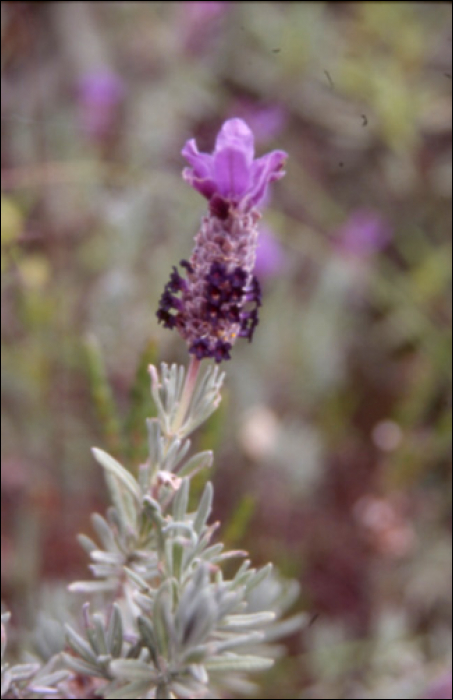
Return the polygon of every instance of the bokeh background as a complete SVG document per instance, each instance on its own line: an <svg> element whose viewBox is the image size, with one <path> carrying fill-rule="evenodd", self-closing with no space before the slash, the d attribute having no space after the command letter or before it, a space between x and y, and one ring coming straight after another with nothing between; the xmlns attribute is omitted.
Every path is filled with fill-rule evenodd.
<svg viewBox="0 0 453 700"><path fill-rule="evenodd" d="M2 2L1 207L2 468L1 489L2 598L12 610L18 630L32 629L38 605L51 603L67 581L86 576L86 560L75 539L78 531L90 532L89 513L107 506L102 476L88 449L101 445L134 470L147 452L143 419L153 413L146 370L148 362L187 362L186 348L179 336L157 325L155 307L172 265L188 255L206 202L182 182L180 149L188 138L196 137L202 150L209 150L224 119L241 115L254 130L258 155L277 147L289 152L286 178L275 185L264 216L257 268L265 294L260 323L252 345L240 341L233 351L221 408L195 439L196 447L214 448L215 517L222 519L226 544L248 549L255 563L275 562L283 574L301 582L298 609L308 611L309 626L288 641L288 653L262 681L262 698L451 698L451 94L451 3L429 2Z"/></svg>

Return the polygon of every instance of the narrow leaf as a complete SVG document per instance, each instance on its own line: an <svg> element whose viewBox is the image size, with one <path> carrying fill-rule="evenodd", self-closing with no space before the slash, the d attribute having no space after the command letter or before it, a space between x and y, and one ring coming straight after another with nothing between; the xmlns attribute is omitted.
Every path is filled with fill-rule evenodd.
<svg viewBox="0 0 453 700"><path fill-rule="evenodd" d="M95 593L111 591L117 589L118 583L116 580L105 580L101 581L85 581L75 582L69 585L67 589L71 592L82 593Z"/></svg>
<svg viewBox="0 0 453 700"><path fill-rule="evenodd" d="M226 616L224 619L220 629L225 630L242 629L270 623L275 619L275 613L268 611L246 614L235 614Z"/></svg>
<svg viewBox="0 0 453 700"><path fill-rule="evenodd" d="M73 671L84 676L93 676L102 678L106 677L105 672L98 667L87 663L82 660L64 652L62 654L62 658L65 664Z"/></svg>
<svg viewBox="0 0 453 700"><path fill-rule="evenodd" d="M213 488L211 483L207 482L202 495L195 517L193 526L195 531L200 534L210 514L212 506L213 494Z"/></svg>
<svg viewBox="0 0 453 700"><path fill-rule="evenodd" d="M174 520L177 521L183 521L187 513L188 500L189 496L189 483L188 479L183 479L180 487L176 493L173 503L173 507L172 511Z"/></svg>
<svg viewBox="0 0 453 700"><path fill-rule="evenodd" d="M121 614L118 606L115 602L111 609L106 634L107 645L110 655L115 658L121 654L123 642L123 627Z"/></svg>
<svg viewBox="0 0 453 700"><path fill-rule="evenodd" d="M142 638L151 655L154 664L156 668L159 668L158 653L157 642L153 627L151 622L146 617L142 616L138 616L137 621L138 627Z"/></svg>
<svg viewBox="0 0 453 700"><path fill-rule="evenodd" d="M154 604L154 630L159 650L159 654L166 659L171 639L173 635L173 628L171 614L171 583L168 579L160 587L155 597Z"/></svg>
<svg viewBox="0 0 453 700"><path fill-rule="evenodd" d="M115 538L115 535L109 523L98 513L93 513L91 516L91 520L97 535L103 546L107 551L116 552L120 551ZM99 550L99 547L95 548Z"/></svg>
<svg viewBox="0 0 453 700"><path fill-rule="evenodd" d="M151 588L145 579L140 576L136 571L127 567L122 568L128 577L137 587L142 593L144 592L149 593L151 592Z"/></svg>
<svg viewBox="0 0 453 700"><path fill-rule="evenodd" d="M3 670L1 676L1 698L7 697L6 696L11 684L11 676L9 670Z"/></svg>
<svg viewBox="0 0 453 700"><path fill-rule="evenodd" d="M150 665L139 660L133 659L116 659L111 662L110 667L111 672L115 677L127 680L142 681L156 681L158 677Z"/></svg>
<svg viewBox="0 0 453 700"><path fill-rule="evenodd" d="M162 464L162 434L160 421L156 418L146 420L148 432L149 455L150 473L150 482Z"/></svg>
<svg viewBox="0 0 453 700"><path fill-rule="evenodd" d="M129 700L132 698L142 698L147 697L147 693L149 692L150 682L148 681L138 680L140 681L133 681L111 691L105 691L103 697L107 700Z"/></svg>
<svg viewBox="0 0 453 700"><path fill-rule="evenodd" d="M39 679L39 686L33 684L33 692L39 692L38 688L43 688L46 693L50 690L55 693L55 687L67 678L69 674L67 670L58 670L44 675L40 672Z"/></svg>
<svg viewBox="0 0 453 700"><path fill-rule="evenodd" d="M246 589L247 593L257 586L264 580L269 576L272 571L273 567L272 563L268 563L268 564L255 572L246 583Z"/></svg>
<svg viewBox="0 0 453 700"><path fill-rule="evenodd" d="M40 667L39 664L33 663L27 664L20 664L13 666L9 669L9 672L12 682L18 682L30 679L33 676L38 672Z"/></svg>
<svg viewBox="0 0 453 700"><path fill-rule="evenodd" d="M250 645L255 644L260 641L264 639L264 633L259 631L254 631L250 633L245 635L235 635L229 639L223 642L220 642L215 645L215 656L221 653L237 647Z"/></svg>
<svg viewBox="0 0 453 700"><path fill-rule="evenodd" d="M115 459L109 454L98 448L92 448L92 452L95 458L101 465L105 469L112 474L126 487L129 492L139 503L140 499L140 490L136 481L130 473Z"/></svg>
<svg viewBox="0 0 453 700"><path fill-rule="evenodd" d="M97 646L97 650L98 656L103 655L108 655L108 650L106 636L106 631L104 625L104 619L102 615L98 613L94 613L92 617L94 629L93 630L96 636Z"/></svg>
<svg viewBox="0 0 453 700"><path fill-rule="evenodd" d="M83 534L79 534L77 537L78 542L85 551L85 552L89 554L93 551L98 549L97 545L92 539L87 536Z"/></svg>
<svg viewBox="0 0 453 700"><path fill-rule="evenodd" d="M66 638L69 645L83 660L90 664L97 665L97 657L93 650L87 641L67 624L65 624Z"/></svg>
<svg viewBox="0 0 453 700"><path fill-rule="evenodd" d="M262 657L250 655L241 655L231 654L226 656L215 657L205 660L204 664L207 669L212 672L227 671L239 672L248 671L263 671L272 667L275 660Z"/></svg>
<svg viewBox="0 0 453 700"><path fill-rule="evenodd" d="M203 451L191 457L178 471L178 476L191 478L202 469L211 467L213 462L213 455L212 451Z"/></svg>
<svg viewBox="0 0 453 700"><path fill-rule="evenodd" d="M292 634L308 626L311 617L306 613L301 613L273 624L270 628L265 630L265 638L266 642L273 641Z"/></svg>

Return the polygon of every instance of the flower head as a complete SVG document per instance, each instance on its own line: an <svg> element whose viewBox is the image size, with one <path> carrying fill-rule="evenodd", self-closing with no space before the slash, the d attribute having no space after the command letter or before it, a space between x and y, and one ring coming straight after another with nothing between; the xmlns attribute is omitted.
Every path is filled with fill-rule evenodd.
<svg viewBox="0 0 453 700"><path fill-rule="evenodd" d="M217 138L214 154L199 153L194 140L188 141L182 152L193 167L183 170L183 178L209 200L209 212L203 219L200 229L195 238L195 247L189 261L181 260L180 265L185 271L185 277L174 267L160 300L156 318L167 328L176 328L187 342L191 353L199 360L209 356L218 362L230 358L230 350L238 337L244 337L251 341L258 322L258 309L261 304L261 292L258 280L253 274L258 233L257 225L261 215L256 207L263 200L269 183L283 176L283 163L287 153L274 151L258 159L254 159L253 135L246 123L239 119L232 119L225 122Z"/></svg>

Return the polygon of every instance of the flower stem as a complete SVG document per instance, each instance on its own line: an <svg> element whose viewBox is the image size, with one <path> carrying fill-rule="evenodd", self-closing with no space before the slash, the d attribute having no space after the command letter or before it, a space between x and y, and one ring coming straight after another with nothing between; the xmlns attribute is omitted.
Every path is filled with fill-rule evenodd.
<svg viewBox="0 0 453 700"><path fill-rule="evenodd" d="M173 425L173 432L176 434L180 429L184 423L197 381L201 361L192 355L186 375L185 382L180 401Z"/></svg>

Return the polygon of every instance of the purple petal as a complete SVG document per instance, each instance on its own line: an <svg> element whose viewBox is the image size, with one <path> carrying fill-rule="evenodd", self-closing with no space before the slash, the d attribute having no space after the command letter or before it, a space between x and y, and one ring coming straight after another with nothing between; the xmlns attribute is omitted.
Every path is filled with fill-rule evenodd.
<svg viewBox="0 0 453 700"><path fill-rule="evenodd" d="M251 185L248 197L249 202L252 206L256 205L262 201L266 195L267 186L271 182L282 178L285 174L283 167L284 162L288 156L286 152L282 151L272 151L272 152L260 158L253 163L251 175Z"/></svg>
<svg viewBox="0 0 453 700"><path fill-rule="evenodd" d="M212 177L213 163L213 158L211 154L199 153L195 139L188 140L181 152L182 154L192 166L192 168L185 168L182 173L183 179L191 185L195 189L209 200L216 191L216 186Z"/></svg>
<svg viewBox="0 0 453 700"><path fill-rule="evenodd" d="M236 118L232 118L224 123L216 139L215 152L216 153L226 148L231 148L242 152L248 165L252 164L254 156L254 139L253 134L249 127L242 119Z"/></svg>
<svg viewBox="0 0 453 700"><path fill-rule="evenodd" d="M250 180L250 165L247 161L246 153L231 147L226 147L215 154L214 159L214 176L217 187L217 192L222 196L233 200L237 200L245 194L248 188Z"/></svg>
<svg viewBox="0 0 453 700"><path fill-rule="evenodd" d="M196 143L195 139L188 140L181 152L181 153L193 168L194 174L197 178L207 178L212 172L213 159L212 155L199 152Z"/></svg>
<svg viewBox="0 0 453 700"><path fill-rule="evenodd" d="M253 163L254 149L254 140L252 132L243 120L235 118L225 122L217 136L214 157L214 177L219 195L233 199L239 199L246 191L250 182L250 169Z"/></svg>
<svg viewBox="0 0 453 700"><path fill-rule="evenodd" d="M184 168L182 172L182 176L185 181L192 187L209 200L210 200L216 191L216 185L214 181L210 179L197 178L194 174L193 169L189 168Z"/></svg>

